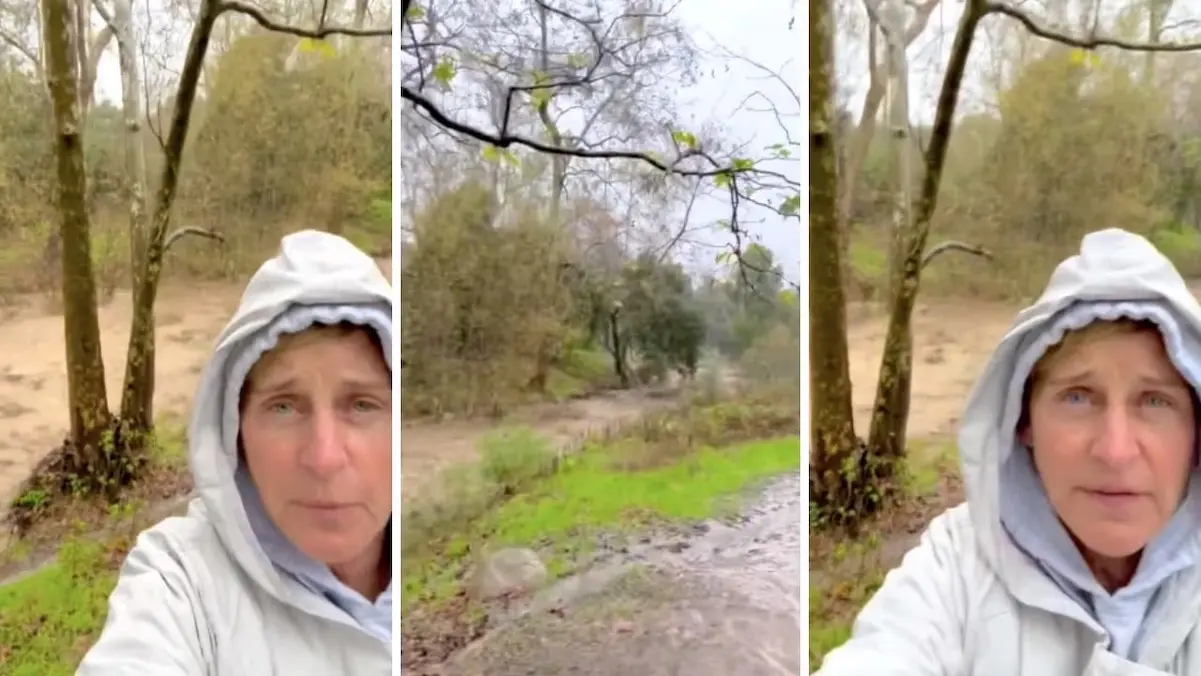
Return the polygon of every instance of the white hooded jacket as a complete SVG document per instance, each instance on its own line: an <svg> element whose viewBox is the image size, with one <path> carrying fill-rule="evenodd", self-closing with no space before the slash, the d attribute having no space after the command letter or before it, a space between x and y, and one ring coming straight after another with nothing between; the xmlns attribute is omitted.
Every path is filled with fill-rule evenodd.
<svg viewBox="0 0 1201 676"><path fill-rule="evenodd" d="M357 612L340 608L323 580L297 576L303 566L278 554L291 555L285 543L267 539L272 528L253 522L255 504L244 505L235 441L237 420L230 421L229 382L245 376L247 349L262 349L264 335L278 330L279 322L295 316L297 308L369 308L374 329L391 331L378 325L381 311L390 323L394 291L371 258L341 238L311 230L284 237L279 254L262 266L249 283L235 315L221 333L194 400L189 433L190 462L197 495L184 517L169 518L142 533L124 562L101 637L85 657L76 674L87 676L254 676L274 674L293 676L380 676L392 673L389 623L365 623ZM368 614L380 618L379 609L360 599ZM383 617L390 616L391 589L383 606Z"/></svg>
<svg viewBox="0 0 1201 676"><path fill-rule="evenodd" d="M1079 253L1058 266L1040 300L1017 316L1013 326L997 348L969 398L957 440L968 501L934 519L920 541L889 574L855 621L850 641L828 654L817 674L829 676L1201 676L1201 526L1196 475L1187 496L1166 529L1148 547L1129 587L1107 596L1089 577L1021 455L1015 452L1021 386L1035 360L1066 331L1100 318L1127 317L1155 321L1163 333L1170 358L1196 391L1201 386L1201 309L1172 265L1144 238L1113 228L1085 236Z"/></svg>

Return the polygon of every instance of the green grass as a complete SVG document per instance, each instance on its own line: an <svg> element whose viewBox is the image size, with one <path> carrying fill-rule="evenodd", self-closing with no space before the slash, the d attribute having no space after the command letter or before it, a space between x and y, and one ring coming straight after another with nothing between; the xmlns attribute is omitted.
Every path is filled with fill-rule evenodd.
<svg viewBox="0 0 1201 676"><path fill-rule="evenodd" d="M900 562L883 560L882 542L894 535L877 523L868 523L858 538L837 540L838 534L825 532L811 534L811 549L816 557L810 559L809 616L809 664L816 671L827 653L849 639L853 619L882 583L887 570ZM915 440L908 444L905 491L907 495L914 497L930 497L941 489L941 477L959 471L958 454L954 442L946 439ZM888 522L888 514L882 516L884 524Z"/></svg>
<svg viewBox="0 0 1201 676"><path fill-rule="evenodd" d="M737 505L732 499L756 482L800 467L799 440L796 436L745 443L722 449L704 448L663 466L632 471L623 468L620 456L611 446L591 448L571 458L556 474L526 482L526 490L466 523L459 533L447 533L439 545L421 557L404 560L402 608L416 602L439 602L458 591L458 581L471 553L505 546L527 546L550 552L546 563L552 578L570 572L573 558L600 532L626 532L665 520L692 521L723 514Z"/></svg>
<svg viewBox="0 0 1201 676"><path fill-rule="evenodd" d="M611 357L602 350L590 348L577 348L570 350L550 373L547 383L547 390L555 399L565 399L585 394L594 389L596 385L613 378Z"/></svg>
<svg viewBox="0 0 1201 676"><path fill-rule="evenodd" d="M116 574L107 563L108 552L101 544L88 541L72 541L62 545L56 562L17 582L0 588L0 663L6 676L52 676L73 674L80 660L101 629L107 613L107 598L115 584Z"/></svg>
<svg viewBox="0 0 1201 676"><path fill-rule="evenodd" d="M107 599L116 583L117 573L113 551L125 548L141 526L149 525L137 521L145 503L136 499L110 505L99 513L103 523L70 523L66 532L51 542L63 542L52 562L16 582L0 587L0 674L7 676L47 676L74 674L79 661L98 636L107 615ZM150 459L155 469L186 470L186 431L181 417L160 415ZM30 543L17 539L0 553L0 561L20 561L32 555ZM112 531L102 539L86 539L87 529L107 525ZM81 513L80 504L65 501L58 509L65 514ZM16 503L32 498L27 494L17 498Z"/></svg>

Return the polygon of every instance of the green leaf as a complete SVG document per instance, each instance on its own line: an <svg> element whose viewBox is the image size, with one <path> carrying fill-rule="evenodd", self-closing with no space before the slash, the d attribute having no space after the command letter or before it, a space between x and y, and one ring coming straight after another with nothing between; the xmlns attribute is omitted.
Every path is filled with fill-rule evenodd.
<svg viewBox="0 0 1201 676"><path fill-rule="evenodd" d="M553 96L553 90L547 88L542 89L536 89L529 92L531 103L535 109L539 109L546 105L548 105Z"/></svg>
<svg viewBox="0 0 1201 676"><path fill-rule="evenodd" d="M511 166L516 167L520 165L520 161L517 155L512 151L508 149L504 149L500 151L502 159Z"/></svg>
<svg viewBox="0 0 1201 676"><path fill-rule="evenodd" d="M731 229L731 225L729 220L725 219L720 219L715 223L719 228L727 230Z"/></svg>
<svg viewBox="0 0 1201 676"><path fill-rule="evenodd" d="M672 132L671 136L674 142L689 149L695 149L698 145L696 137L691 132L677 130Z"/></svg>
<svg viewBox="0 0 1201 676"><path fill-rule="evenodd" d="M717 253L714 260L715 264L724 264L728 262L732 255L731 251L726 250Z"/></svg>
<svg viewBox="0 0 1201 676"><path fill-rule="evenodd" d="M426 14L425 9L414 2L409 8L406 14L406 20L411 21L419 21L425 18Z"/></svg>
<svg viewBox="0 0 1201 676"><path fill-rule="evenodd" d="M754 167L754 161L746 158L735 158L732 162L732 171L739 172L748 171Z"/></svg>
<svg viewBox="0 0 1201 676"><path fill-rule="evenodd" d="M731 184L731 175L727 172L724 171L714 176L714 184L719 188L728 188Z"/></svg>
<svg viewBox="0 0 1201 676"><path fill-rule="evenodd" d="M1100 64L1100 57L1096 52L1091 50L1075 49L1070 54L1070 60L1073 65L1086 66L1094 67Z"/></svg>
<svg viewBox="0 0 1201 676"><path fill-rule="evenodd" d="M567 66L574 68L584 68L587 64L587 58L585 55L577 53L570 53L567 57Z"/></svg>
<svg viewBox="0 0 1201 676"><path fill-rule="evenodd" d="M336 51L333 45L329 41L309 38L304 38L300 40L298 47L300 53L317 54L323 57L332 57L336 55Z"/></svg>
<svg viewBox="0 0 1201 676"><path fill-rule="evenodd" d="M448 86L457 74L457 67L453 60L449 58L445 58L433 68L432 75L435 80L444 86Z"/></svg>
<svg viewBox="0 0 1201 676"><path fill-rule="evenodd" d="M491 145L485 145L480 153L485 161L494 164L498 162L500 158L500 154L501 150L495 146Z"/></svg>
<svg viewBox="0 0 1201 676"><path fill-rule="evenodd" d="M794 216L798 214L801 204L801 199L799 194L788 196L783 202L779 210L782 215L787 216Z"/></svg>

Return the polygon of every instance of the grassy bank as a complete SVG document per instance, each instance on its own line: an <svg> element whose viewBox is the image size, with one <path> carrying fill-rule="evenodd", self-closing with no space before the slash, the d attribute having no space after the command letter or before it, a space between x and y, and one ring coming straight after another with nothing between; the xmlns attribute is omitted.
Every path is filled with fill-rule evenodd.
<svg viewBox="0 0 1201 676"><path fill-rule="evenodd" d="M445 478L446 487L431 504L418 506L403 515L402 608L406 654L433 656L433 661L466 643L484 620L486 609L467 597L464 582L473 565L489 552L502 547L529 547L540 554L552 579L571 573L586 559L602 534L609 538L633 535L655 526L719 516L737 506L735 498L759 481L800 468L796 405L764 402L724 402L644 419L561 460L542 440L525 430L510 430L496 434L483 443L480 464L453 469Z"/></svg>
<svg viewBox="0 0 1201 676"><path fill-rule="evenodd" d="M853 537L841 531L814 532L810 536L809 633L809 665L815 671L827 653L847 640L854 617L879 586L888 571L899 564L902 557L917 541L919 535L933 517L963 499L957 455L953 445L944 440L910 442L906 494L901 503L868 523Z"/></svg>
<svg viewBox="0 0 1201 676"><path fill-rule="evenodd" d="M116 581L115 561L121 555L104 544L81 540L73 540L61 547L54 562L17 582L0 588L0 671L8 676L68 676L74 673L79 661L98 635L107 614L107 599Z"/></svg>
<svg viewBox="0 0 1201 676"><path fill-rule="evenodd" d="M99 634L107 614L107 598L115 584L118 568L138 532L160 517L163 507L190 489L185 456L186 442L182 421L169 419L160 422L151 462L145 477L125 489L119 502L110 505L98 497L66 495L48 496L28 490L15 498L12 510L23 525L22 534L0 552L0 580L29 569L31 571L0 587L0 674L7 676L49 676L73 674L80 659Z"/></svg>

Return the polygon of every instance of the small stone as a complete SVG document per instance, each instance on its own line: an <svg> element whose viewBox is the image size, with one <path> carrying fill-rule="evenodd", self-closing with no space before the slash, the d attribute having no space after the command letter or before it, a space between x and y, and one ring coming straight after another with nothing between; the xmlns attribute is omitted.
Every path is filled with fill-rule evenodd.
<svg viewBox="0 0 1201 676"><path fill-rule="evenodd" d="M634 628L633 622L626 620L619 620L614 623L613 628L615 633L623 634L632 632Z"/></svg>
<svg viewBox="0 0 1201 676"><path fill-rule="evenodd" d="M488 600L512 596L535 590L546 581L548 574L544 564L533 550L521 548L509 548L497 551L480 563L473 572L469 587L477 599Z"/></svg>

